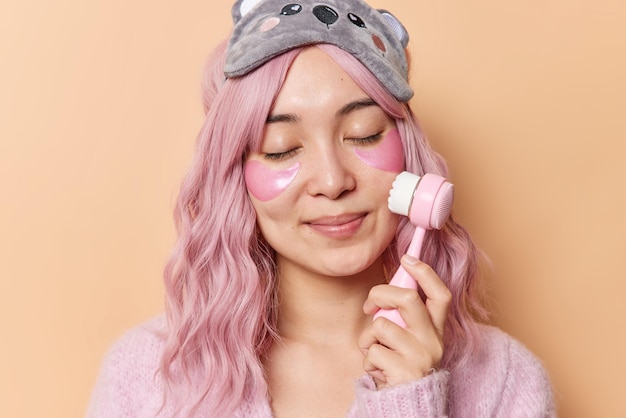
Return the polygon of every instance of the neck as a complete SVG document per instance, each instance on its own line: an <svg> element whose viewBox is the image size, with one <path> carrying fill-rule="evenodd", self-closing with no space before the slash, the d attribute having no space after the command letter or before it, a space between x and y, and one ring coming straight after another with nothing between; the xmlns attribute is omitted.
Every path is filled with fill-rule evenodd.
<svg viewBox="0 0 626 418"><path fill-rule="evenodd" d="M339 277L324 276L305 271L288 268L280 268L278 284L279 306L278 332L284 340L327 346L346 344L352 344L372 318L363 313L362 307L371 288L376 285L384 282L382 263L380 260L364 271L353 276Z"/></svg>

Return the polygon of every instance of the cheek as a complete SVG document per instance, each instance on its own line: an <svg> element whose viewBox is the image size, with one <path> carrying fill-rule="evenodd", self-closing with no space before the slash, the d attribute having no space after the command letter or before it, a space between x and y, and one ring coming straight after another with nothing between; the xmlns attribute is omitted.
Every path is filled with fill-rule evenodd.
<svg viewBox="0 0 626 418"><path fill-rule="evenodd" d="M401 140L397 129L390 130L377 147L370 149L355 148L355 154L366 164L380 170L390 172L401 172L404 168L404 154Z"/></svg>
<svg viewBox="0 0 626 418"><path fill-rule="evenodd" d="M267 201L278 197L293 181L299 169L299 163L285 170L274 170L267 167L259 161L252 160L245 163L244 174L244 178L248 191L256 198L261 201Z"/></svg>

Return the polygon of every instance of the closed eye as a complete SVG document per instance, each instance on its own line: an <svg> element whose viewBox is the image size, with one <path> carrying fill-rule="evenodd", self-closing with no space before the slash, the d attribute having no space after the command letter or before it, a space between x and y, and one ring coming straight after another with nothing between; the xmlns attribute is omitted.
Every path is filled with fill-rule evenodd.
<svg viewBox="0 0 626 418"><path fill-rule="evenodd" d="M382 138L382 132L381 132L376 133L376 134L365 137L351 138L347 138L347 140L358 145L367 145L376 142Z"/></svg>
<svg viewBox="0 0 626 418"><path fill-rule="evenodd" d="M280 160L285 159L294 155L298 150L298 148L294 148L287 151L275 153L264 153L263 157L268 160Z"/></svg>

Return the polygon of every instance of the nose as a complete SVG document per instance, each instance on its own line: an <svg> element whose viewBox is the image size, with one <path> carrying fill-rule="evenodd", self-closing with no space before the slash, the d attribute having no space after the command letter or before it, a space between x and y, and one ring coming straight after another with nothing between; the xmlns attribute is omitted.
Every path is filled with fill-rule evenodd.
<svg viewBox="0 0 626 418"><path fill-rule="evenodd" d="M328 152L318 153L309 166L309 170L308 193L313 196L324 196L334 200L355 189L356 185L356 177L354 171L350 168L349 164L344 155L334 150Z"/></svg>
<svg viewBox="0 0 626 418"><path fill-rule="evenodd" d="M338 20L338 13L334 10L328 6L317 5L313 8L312 12L317 19L328 26L334 23Z"/></svg>

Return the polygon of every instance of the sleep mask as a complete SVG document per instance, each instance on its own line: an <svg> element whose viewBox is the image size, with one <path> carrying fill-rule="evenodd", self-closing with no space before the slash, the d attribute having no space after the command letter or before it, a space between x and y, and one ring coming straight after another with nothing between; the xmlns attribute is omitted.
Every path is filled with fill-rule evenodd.
<svg viewBox="0 0 626 418"><path fill-rule="evenodd" d="M237 0L232 8L234 27L229 44L224 72L227 78L232 78L245 75L276 56L293 48L320 43L332 44L350 53L366 66L394 97L400 101L407 102L414 94L408 83L408 66L404 50L408 43L409 37L405 27L388 11L374 9L360 0Z"/></svg>

